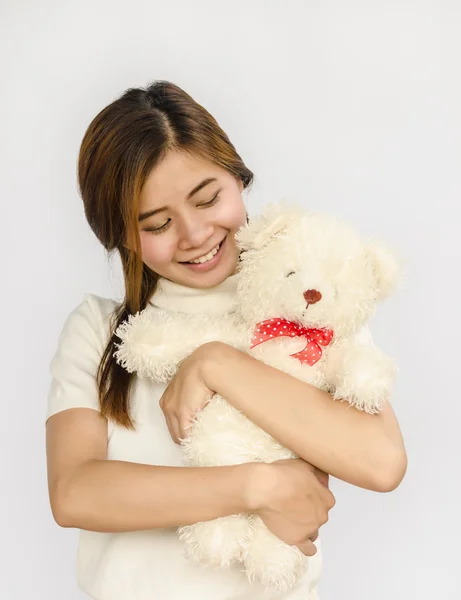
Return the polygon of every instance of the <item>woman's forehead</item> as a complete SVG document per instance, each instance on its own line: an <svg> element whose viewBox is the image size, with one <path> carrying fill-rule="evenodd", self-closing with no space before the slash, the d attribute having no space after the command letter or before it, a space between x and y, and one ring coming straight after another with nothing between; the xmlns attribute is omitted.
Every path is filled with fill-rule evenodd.
<svg viewBox="0 0 461 600"><path fill-rule="evenodd" d="M161 204L185 200L195 187L206 179L217 179L222 176L222 169L210 161L206 160L199 156L194 157L184 153L176 153L170 152L150 173L143 187L141 194L141 206L145 203Z"/></svg>

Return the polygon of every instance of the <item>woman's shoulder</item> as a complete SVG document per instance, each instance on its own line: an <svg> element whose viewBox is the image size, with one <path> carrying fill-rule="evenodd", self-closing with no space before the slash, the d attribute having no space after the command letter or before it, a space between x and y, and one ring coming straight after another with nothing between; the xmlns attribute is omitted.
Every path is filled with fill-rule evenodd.
<svg viewBox="0 0 461 600"><path fill-rule="evenodd" d="M103 319L114 312L120 305L120 303L113 299L100 296L93 293L85 293L80 303L75 309L81 308L84 311L91 312L97 319Z"/></svg>
<svg viewBox="0 0 461 600"><path fill-rule="evenodd" d="M109 331L111 329L113 316L120 303L112 299L103 297L92 293L85 293L79 303L72 308L65 318L62 326L58 345L61 346L71 341L74 347L84 344L86 346L91 345L97 348L101 353L103 348L107 344Z"/></svg>
<svg viewBox="0 0 461 600"><path fill-rule="evenodd" d="M98 390L96 384L96 376L103 353L108 341L111 324L111 316L119 305L116 301L93 294L84 294L80 302L68 313L61 328L54 354L49 365L50 373L52 377L49 389L46 419L56 413L69 408L83 407L99 410Z"/></svg>
<svg viewBox="0 0 461 600"><path fill-rule="evenodd" d="M100 296L93 293L85 293L80 303L75 309L87 314L95 321L102 323L106 323L112 316L121 303L113 299Z"/></svg>

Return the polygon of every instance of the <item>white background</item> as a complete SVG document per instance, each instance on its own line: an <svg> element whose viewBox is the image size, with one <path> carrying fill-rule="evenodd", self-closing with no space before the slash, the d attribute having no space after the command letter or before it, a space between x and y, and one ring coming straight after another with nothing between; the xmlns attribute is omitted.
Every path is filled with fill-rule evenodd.
<svg viewBox="0 0 461 600"><path fill-rule="evenodd" d="M250 215L266 202L287 196L353 221L365 233L381 237L403 258L407 271L405 286L381 307L371 326L376 343L396 358L401 368L393 402L403 430L409 457L408 474L397 492L381 495L332 481L337 503L323 532L325 570L320 590L322 600L453 600L461 598L460 563L460 388L459 384L460 284L461 35L461 6L456 0L304 1L105 1L1 0L2 91L0 98L1 131L1 247L7 284L2 286L2 454L0 598L7 600L84 600L73 578L77 531L60 529L52 519L47 498L44 419L49 378L48 368L64 319L88 292L121 299L121 280L118 261L109 262L85 220L76 185L76 157L85 130L94 115L128 88L143 86L156 79L167 79L180 85L215 116L257 178L247 201Z"/></svg>

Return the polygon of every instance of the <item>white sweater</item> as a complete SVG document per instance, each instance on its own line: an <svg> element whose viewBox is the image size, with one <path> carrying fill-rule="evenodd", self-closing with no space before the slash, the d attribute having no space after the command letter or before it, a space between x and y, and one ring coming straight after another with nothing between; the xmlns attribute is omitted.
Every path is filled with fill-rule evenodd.
<svg viewBox="0 0 461 600"><path fill-rule="evenodd" d="M315 588L320 577L322 560L319 540L315 541L319 552L309 560L309 570L298 586L283 596L265 592L259 584L250 584L238 564L230 569L199 568L184 557L182 544L174 528L120 533L105 533L80 531L77 558L77 579L80 588L96 600L319 600ZM49 391L46 417L70 408L83 407L99 410L95 375L108 337L110 316L116 305L113 300L87 294L65 321L50 368L52 379ZM107 459L157 465L182 466L181 448L171 440L158 400L166 387L135 376L133 383L131 412L137 429L131 432L109 421ZM210 289L198 289L182 286L162 278L147 310L155 312L159 308L189 313L208 312L221 313L234 311L238 274L231 276L219 285Z"/></svg>

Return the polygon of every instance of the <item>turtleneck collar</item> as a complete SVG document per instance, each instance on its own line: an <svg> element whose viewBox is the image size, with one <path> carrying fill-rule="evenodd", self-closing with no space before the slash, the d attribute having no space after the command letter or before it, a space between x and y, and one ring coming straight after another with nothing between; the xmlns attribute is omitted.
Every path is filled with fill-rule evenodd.
<svg viewBox="0 0 461 600"><path fill-rule="evenodd" d="M215 287L205 289L188 287L174 282L165 278L160 277L155 291L150 301L152 306L172 311L192 314L201 313L206 313L221 314L234 312L236 305L236 295L239 271L226 279Z"/></svg>

